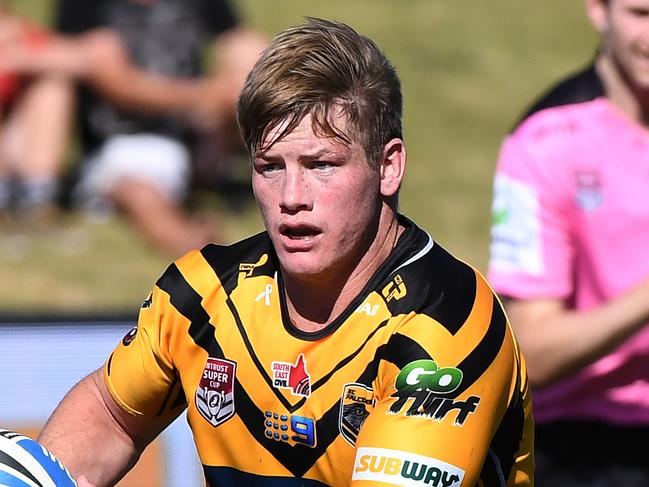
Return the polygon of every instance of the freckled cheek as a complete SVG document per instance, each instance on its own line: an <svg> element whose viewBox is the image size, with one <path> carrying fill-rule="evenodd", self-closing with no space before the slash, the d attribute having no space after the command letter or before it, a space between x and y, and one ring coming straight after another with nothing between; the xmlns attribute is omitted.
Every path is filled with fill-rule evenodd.
<svg viewBox="0 0 649 487"><path fill-rule="evenodd" d="M366 219L370 210L369 195L365 194L363 186L341 188L326 195L326 197L320 195L317 205L322 209L327 212L331 221L333 226L340 229L349 228L353 229L358 227L359 223Z"/></svg>
<svg viewBox="0 0 649 487"><path fill-rule="evenodd" d="M260 207L266 207L273 206L273 203L279 199L278 192L273 184L267 181L262 180L260 181L253 181L252 186L254 196L258 203Z"/></svg>
<svg viewBox="0 0 649 487"><path fill-rule="evenodd" d="M266 226L270 230L273 226L273 222L277 220L277 212L278 205L276 197L273 191L272 191L267 186L256 184L258 185L253 184L253 192L263 220Z"/></svg>
<svg viewBox="0 0 649 487"><path fill-rule="evenodd" d="M352 184L347 180L331 183L327 183L317 186L316 192L321 200L334 201L339 202L340 205L346 205L353 202L363 201L366 198L367 186L358 183Z"/></svg>

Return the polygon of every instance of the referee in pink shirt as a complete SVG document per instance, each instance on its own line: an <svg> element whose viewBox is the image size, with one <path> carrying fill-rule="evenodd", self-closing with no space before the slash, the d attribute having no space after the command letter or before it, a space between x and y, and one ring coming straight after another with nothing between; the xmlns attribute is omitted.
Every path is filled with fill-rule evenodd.
<svg viewBox="0 0 649 487"><path fill-rule="evenodd" d="M649 486L649 364L649 124L649 0L586 0L586 11L602 42L595 60L583 70L555 86L535 104L503 142L495 176L492 237L488 278L503 299L527 360L533 396L536 431L537 486Z"/></svg>

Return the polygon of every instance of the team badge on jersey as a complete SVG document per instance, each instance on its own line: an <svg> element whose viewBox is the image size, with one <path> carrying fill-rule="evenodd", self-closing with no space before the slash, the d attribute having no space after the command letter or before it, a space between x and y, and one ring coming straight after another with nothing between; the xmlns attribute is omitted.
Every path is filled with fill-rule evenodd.
<svg viewBox="0 0 649 487"><path fill-rule="evenodd" d="M374 405L373 389L363 384L355 383L351 383L344 386L340 404L339 425L339 430L344 439L354 446L361 427Z"/></svg>
<svg viewBox="0 0 649 487"><path fill-rule="evenodd" d="M234 396L234 382L236 371L236 363L228 360L208 357L195 395L195 400L197 408L201 415L211 424L216 427L226 421L233 416L235 411Z"/></svg>
<svg viewBox="0 0 649 487"><path fill-rule="evenodd" d="M594 171L582 171L575 174L576 186L577 187L576 191L575 200L578 207L587 212L591 212L598 208L603 201L603 197L599 174Z"/></svg>
<svg viewBox="0 0 649 487"><path fill-rule="evenodd" d="M272 362L272 367L273 387L281 389L289 389L293 395L307 397L311 394L310 381L310 377L306 369L306 362L303 354L300 354L295 364L287 362L275 361Z"/></svg>

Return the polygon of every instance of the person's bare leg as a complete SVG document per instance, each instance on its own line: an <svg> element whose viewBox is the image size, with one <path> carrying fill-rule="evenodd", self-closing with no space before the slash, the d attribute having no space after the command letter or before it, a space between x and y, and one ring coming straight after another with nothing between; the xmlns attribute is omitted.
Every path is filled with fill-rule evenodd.
<svg viewBox="0 0 649 487"><path fill-rule="evenodd" d="M40 208L53 206L64 165L66 151L68 147L74 101L73 87L69 80L57 77L48 77L35 80L27 86L16 104L7 124L6 133L6 153L14 174L23 184L23 209L28 214L32 211L39 212Z"/></svg>
<svg viewBox="0 0 649 487"><path fill-rule="evenodd" d="M145 182L134 179L125 179L113 188L110 194L111 199L115 204L127 217L139 233L143 235L147 241L159 249L177 257L192 249L199 248L210 242L215 241L217 232L208 222L202 222L191 218L171 200L164 195L155 187Z"/></svg>
<svg viewBox="0 0 649 487"><path fill-rule="evenodd" d="M71 124L74 106L74 87L69 80L58 77L49 77L34 81L25 94L22 104L23 121L25 128L22 143L26 163L22 165L22 174L26 177L58 177L61 173L63 166L65 153L68 148Z"/></svg>

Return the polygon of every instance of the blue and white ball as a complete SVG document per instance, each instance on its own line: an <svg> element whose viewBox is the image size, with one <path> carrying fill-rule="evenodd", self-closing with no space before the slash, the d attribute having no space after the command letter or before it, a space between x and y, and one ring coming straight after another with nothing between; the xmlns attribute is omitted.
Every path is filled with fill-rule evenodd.
<svg viewBox="0 0 649 487"><path fill-rule="evenodd" d="M0 486L15 487L77 487L77 484L64 466L44 447L33 439L8 430L0 429Z"/></svg>

